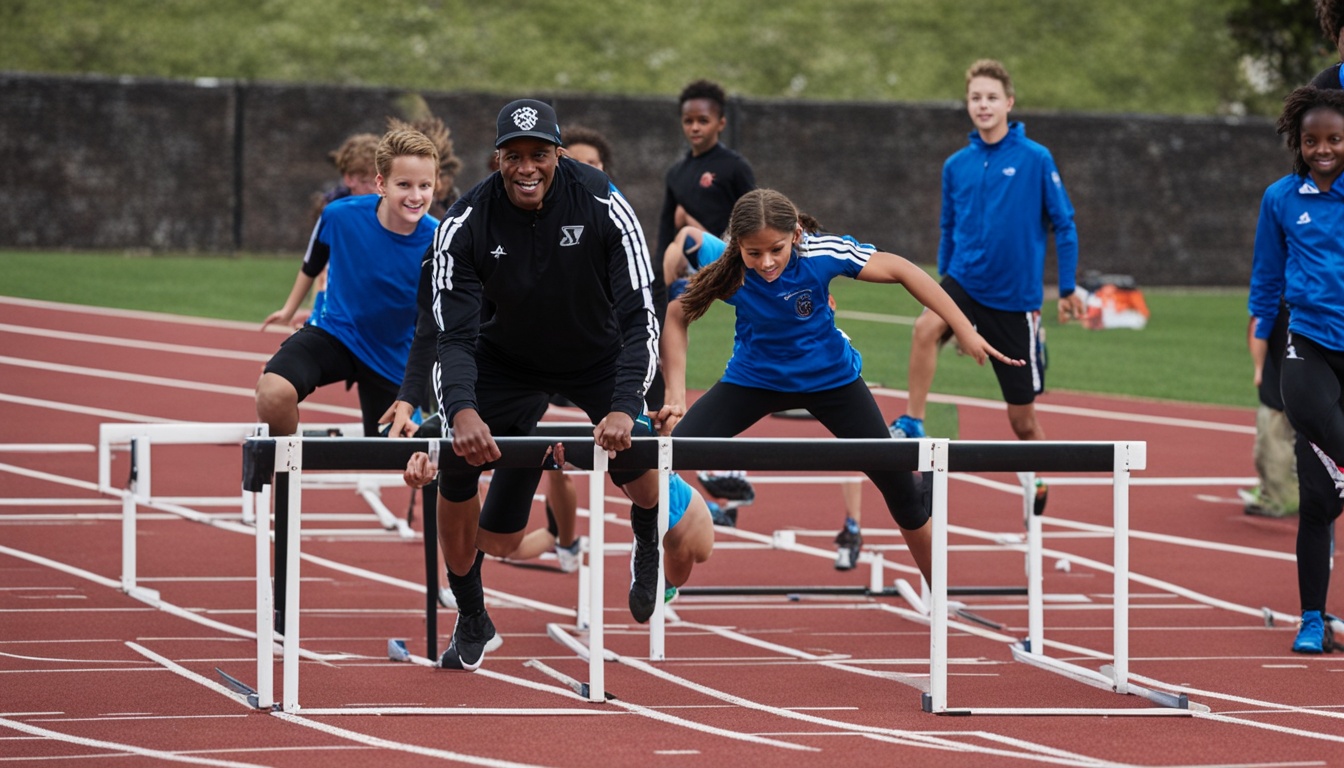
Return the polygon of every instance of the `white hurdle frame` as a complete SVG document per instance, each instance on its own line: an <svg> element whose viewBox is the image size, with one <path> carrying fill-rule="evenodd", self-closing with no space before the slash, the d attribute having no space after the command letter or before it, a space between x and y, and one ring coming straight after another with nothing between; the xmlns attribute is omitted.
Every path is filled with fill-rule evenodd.
<svg viewBox="0 0 1344 768"><path fill-rule="evenodd" d="M1028 644L1012 648L1015 659L1096 687L1122 694L1139 694L1161 703L1176 698L1141 688L1129 681L1129 489L1132 471L1146 469L1146 442L1115 442L1111 479L1113 512L1113 663L1100 672L1048 657L1044 652L1042 527L1040 518L1033 513L1035 473L1021 472L1028 539ZM947 516L948 440L931 441L933 481L932 583L930 601L930 690L924 697L924 709L935 714L992 714L1015 715L1038 714L1104 714L1190 716L1191 710L1168 705L1151 708L949 708L947 685L948 663L948 521ZM924 449L921 445L921 467L925 462Z"/></svg>
<svg viewBox="0 0 1344 768"><path fill-rule="evenodd" d="M1027 517L1029 626L1028 645L1013 647L1014 659L1114 693L1143 695L1164 706L1149 708L949 708L948 703L948 512L949 440L919 439L918 470L932 472L932 581L928 603L930 630L930 686L924 697L924 710L935 714L1072 715L1190 715L1193 710L1175 705L1176 697L1143 689L1129 680L1129 489L1132 471L1146 469L1146 442L1114 442L1111 474L1114 538L1113 662L1098 672L1044 655L1042 548L1040 519L1033 513L1034 473L1020 473L1024 489L1023 510ZM289 474L287 550L275 556L287 563L285 626L283 636L283 689L280 710L299 713L300 524L303 466L303 438L276 438L275 472ZM606 451L594 445L589 487L589 552L586 583L589 677L587 692L589 702L606 701L604 666L606 659L604 605L605 497ZM257 525L257 707L269 710L274 703L273 658L274 629L270 571L270 537L265 525ZM658 438L659 506L659 578L663 577L662 540L668 525L667 489L672 465L672 438ZM650 628L650 659L665 659L663 628L664 609L660 589ZM583 594L575 616L582 626L585 612ZM881 574L880 561L873 572Z"/></svg>
<svg viewBox="0 0 1344 768"><path fill-rule="evenodd" d="M185 423L163 424L105 423L100 425L97 451L99 492L122 500L122 559L121 588L127 595L150 601L159 600L157 591L138 586L137 517L139 506L155 506L181 513L188 512L181 504L204 506L239 506L245 524L258 516L256 512L269 506L268 495L241 491L239 497L156 497L152 491L151 448L156 445L241 445L250 437L265 437L269 434L267 425L258 423ZM111 478L112 453L116 450L131 450L136 473L127 488L112 487Z"/></svg>

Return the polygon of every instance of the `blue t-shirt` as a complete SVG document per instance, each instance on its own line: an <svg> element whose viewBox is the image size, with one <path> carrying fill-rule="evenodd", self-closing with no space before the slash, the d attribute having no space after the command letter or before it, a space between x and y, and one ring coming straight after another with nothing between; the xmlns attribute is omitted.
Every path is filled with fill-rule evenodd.
<svg viewBox="0 0 1344 768"><path fill-rule="evenodd" d="M736 309L734 350L721 380L732 384L784 392L819 392L848 385L859 377L862 365L861 356L835 324L834 314L828 303L830 280L837 276L856 277L876 249L847 237L827 234L808 234L794 250L789 263L774 282L768 282L747 268L743 286L726 301Z"/></svg>
<svg viewBox="0 0 1344 768"><path fill-rule="evenodd" d="M315 228L307 259L326 252L328 274L325 301L311 323L335 336L350 352L384 378L399 386L404 374L417 319L417 294L421 264L439 221L425 214L410 235L401 235L384 228L377 218L376 209L382 198L377 195L360 195L338 199L325 206Z"/></svg>

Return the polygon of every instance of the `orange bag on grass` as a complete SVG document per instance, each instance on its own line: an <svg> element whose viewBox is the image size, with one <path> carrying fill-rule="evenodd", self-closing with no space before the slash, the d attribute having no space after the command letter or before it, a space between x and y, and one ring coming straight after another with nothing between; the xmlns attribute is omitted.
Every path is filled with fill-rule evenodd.
<svg viewBox="0 0 1344 768"><path fill-rule="evenodd" d="M1090 293L1085 299L1086 313L1082 321L1084 327L1092 330L1117 328L1142 329L1150 316L1142 293L1136 287L1123 287L1114 283L1105 283Z"/></svg>

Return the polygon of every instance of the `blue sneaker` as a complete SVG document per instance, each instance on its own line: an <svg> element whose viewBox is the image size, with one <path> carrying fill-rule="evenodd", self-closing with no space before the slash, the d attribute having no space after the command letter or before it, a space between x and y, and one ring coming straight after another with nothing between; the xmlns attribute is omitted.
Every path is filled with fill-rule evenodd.
<svg viewBox="0 0 1344 768"><path fill-rule="evenodd" d="M898 439L916 439L926 437L922 419L916 419L908 415L902 415L890 425L889 431L892 437Z"/></svg>
<svg viewBox="0 0 1344 768"><path fill-rule="evenodd" d="M833 540L837 547L837 553L834 565L836 570L850 570L857 566L863 541L859 524L852 518L847 517L841 531Z"/></svg>
<svg viewBox="0 0 1344 768"><path fill-rule="evenodd" d="M1325 649L1325 628L1321 611L1312 610L1303 612L1300 628L1292 647L1292 652L1306 654L1322 654Z"/></svg>

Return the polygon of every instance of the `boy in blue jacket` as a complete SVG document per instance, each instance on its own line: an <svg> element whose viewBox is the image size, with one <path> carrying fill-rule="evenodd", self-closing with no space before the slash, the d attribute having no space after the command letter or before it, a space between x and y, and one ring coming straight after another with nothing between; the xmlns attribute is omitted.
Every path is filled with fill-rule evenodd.
<svg viewBox="0 0 1344 768"><path fill-rule="evenodd" d="M993 361L1012 429L1020 440L1045 439L1034 409L1034 397L1044 390L1044 362L1040 323L1047 238L1053 229L1058 262L1060 323L1084 316L1084 304L1075 290L1078 249L1072 206L1049 150L1026 137L1024 124L1007 119L1015 101L1011 78L1001 63L984 58L975 62L966 72L966 106L975 128L969 135L970 143L946 160L942 174L942 209L938 267L943 287L989 343L1011 358L1029 361L1020 368ZM923 418L941 347L951 336L949 327L938 314L925 311L915 322L908 375L908 411L890 425L893 437L924 437ZM1038 506L1044 503L1044 485L1038 485Z"/></svg>

